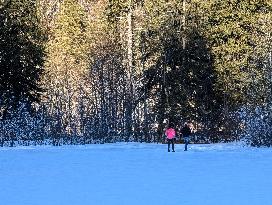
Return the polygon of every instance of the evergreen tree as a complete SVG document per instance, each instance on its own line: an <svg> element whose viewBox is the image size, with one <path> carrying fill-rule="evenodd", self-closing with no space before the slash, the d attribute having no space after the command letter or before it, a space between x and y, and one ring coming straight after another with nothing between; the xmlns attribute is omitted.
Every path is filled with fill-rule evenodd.
<svg viewBox="0 0 272 205"><path fill-rule="evenodd" d="M222 90L228 106L231 111L247 101L248 97L247 95L249 86L252 82L252 76L258 77L262 74L258 63L266 54L266 46L264 40L266 37L264 19L264 14L268 14L271 9L268 3L270 1L239 1L235 0L227 1L214 1L212 0L200 6L204 13L201 17L203 22L202 24L203 32L207 38L215 60L215 65L218 75L217 89Z"/></svg>
<svg viewBox="0 0 272 205"><path fill-rule="evenodd" d="M1 69L0 78L0 106L4 114L8 114L9 111L16 109L21 101L29 102L29 106L33 102L37 102L39 101L42 90L39 84L43 70L43 63L45 54L43 44L44 37L39 26L39 20L37 16L37 6L35 0L20 0L16 1L6 0L0 3L0 65Z"/></svg>
<svg viewBox="0 0 272 205"><path fill-rule="evenodd" d="M217 114L218 103L216 94L213 87L216 82L216 74L213 65L213 61L207 39L201 34L201 30L192 20L187 17L192 16L196 19L196 14L188 10L190 7L186 1L145 1L145 16L148 16L143 25L142 33L144 37L145 45L145 52L142 59L145 63L144 80L144 90L148 89L146 97L151 99L155 102L151 108L159 125L158 130L160 138L164 124L166 119L176 123L178 125L185 121L193 121L197 124L205 124L205 129L208 127L212 128L216 127L216 119L213 117Z"/></svg>

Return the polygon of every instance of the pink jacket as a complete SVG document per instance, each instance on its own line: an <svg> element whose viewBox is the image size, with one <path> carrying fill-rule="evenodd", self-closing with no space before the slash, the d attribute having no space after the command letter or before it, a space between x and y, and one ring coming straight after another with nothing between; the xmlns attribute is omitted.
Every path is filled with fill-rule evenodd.
<svg viewBox="0 0 272 205"><path fill-rule="evenodd" d="M174 129L172 128L168 128L165 133L165 134L167 137L167 139L173 139L174 138L176 134Z"/></svg>

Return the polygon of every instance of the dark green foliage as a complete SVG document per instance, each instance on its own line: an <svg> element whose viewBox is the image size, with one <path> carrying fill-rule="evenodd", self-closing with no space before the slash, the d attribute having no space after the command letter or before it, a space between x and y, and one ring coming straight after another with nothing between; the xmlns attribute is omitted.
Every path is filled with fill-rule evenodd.
<svg viewBox="0 0 272 205"><path fill-rule="evenodd" d="M43 36L38 27L38 20L36 14L36 1L32 0L18 0L14 1L5 1L0 8L0 69L1 67L0 76L0 93L1 97L0 102L0 107L7 112L16 108L20 101L38 102L41 90L38 84L43 71L42 66L43 65L44 51L41 42Z"/></svg>
<svg viewBox="0 0 272 205"><path fill-rule="evenodd" d="M177 36L171 36L162 38L162 43L163 47L162 54L155 67L149 69L146 73L146 88L150 90L159 86L158 92L155 93L156 97L158 100L155 106L155 111L162 130L163 126L162 123L166 118L178 125L186 121L192 121L203 126L202 130L208 131L217 129L219 126L218 124L221 110L219 108L222 101L213 87L216 81L216 74L213 66L213 62L209 48L207 46L207 42L203 36L201 36L197 30L193 29L187 37L186 41L187 41L185 49L183 49L182 43ZM149 97L152 97L152 92L150 91Z"/></svg>

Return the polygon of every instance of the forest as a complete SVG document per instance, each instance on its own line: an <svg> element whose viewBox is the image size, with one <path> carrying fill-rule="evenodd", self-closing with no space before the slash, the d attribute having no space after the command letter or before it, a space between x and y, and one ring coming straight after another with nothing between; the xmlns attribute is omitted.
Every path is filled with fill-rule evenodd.
<svg viewBox="0 0 272 205"><path fill-rule="evenodd" d="M244 141L252 146L272 146L272 0L103 0L0 0L0 146L41 145L64 145L123 142L153 142L160 143L164 141L164 131L169 122L174 123L177 130L187 121L194 125L193 143L215 143L219 142Z"/></svg>

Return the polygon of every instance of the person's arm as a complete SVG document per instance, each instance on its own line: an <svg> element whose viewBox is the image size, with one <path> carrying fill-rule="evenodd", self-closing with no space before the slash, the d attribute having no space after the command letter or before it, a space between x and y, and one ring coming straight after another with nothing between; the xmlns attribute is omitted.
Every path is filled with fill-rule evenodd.
<svg viewBox="0 0 272 205"><path fill-rule="evenodd" d="M183 136L183 128L182 128L179 133L180 139L181 140Z"/></svg>
<svg viewBox="0 0 272 205"><path fill-rule="evenodd" d="M165 142L167 142L167 139L168 129L166 129L164 134L165 136L164 140L165 138Z"/></svg>

